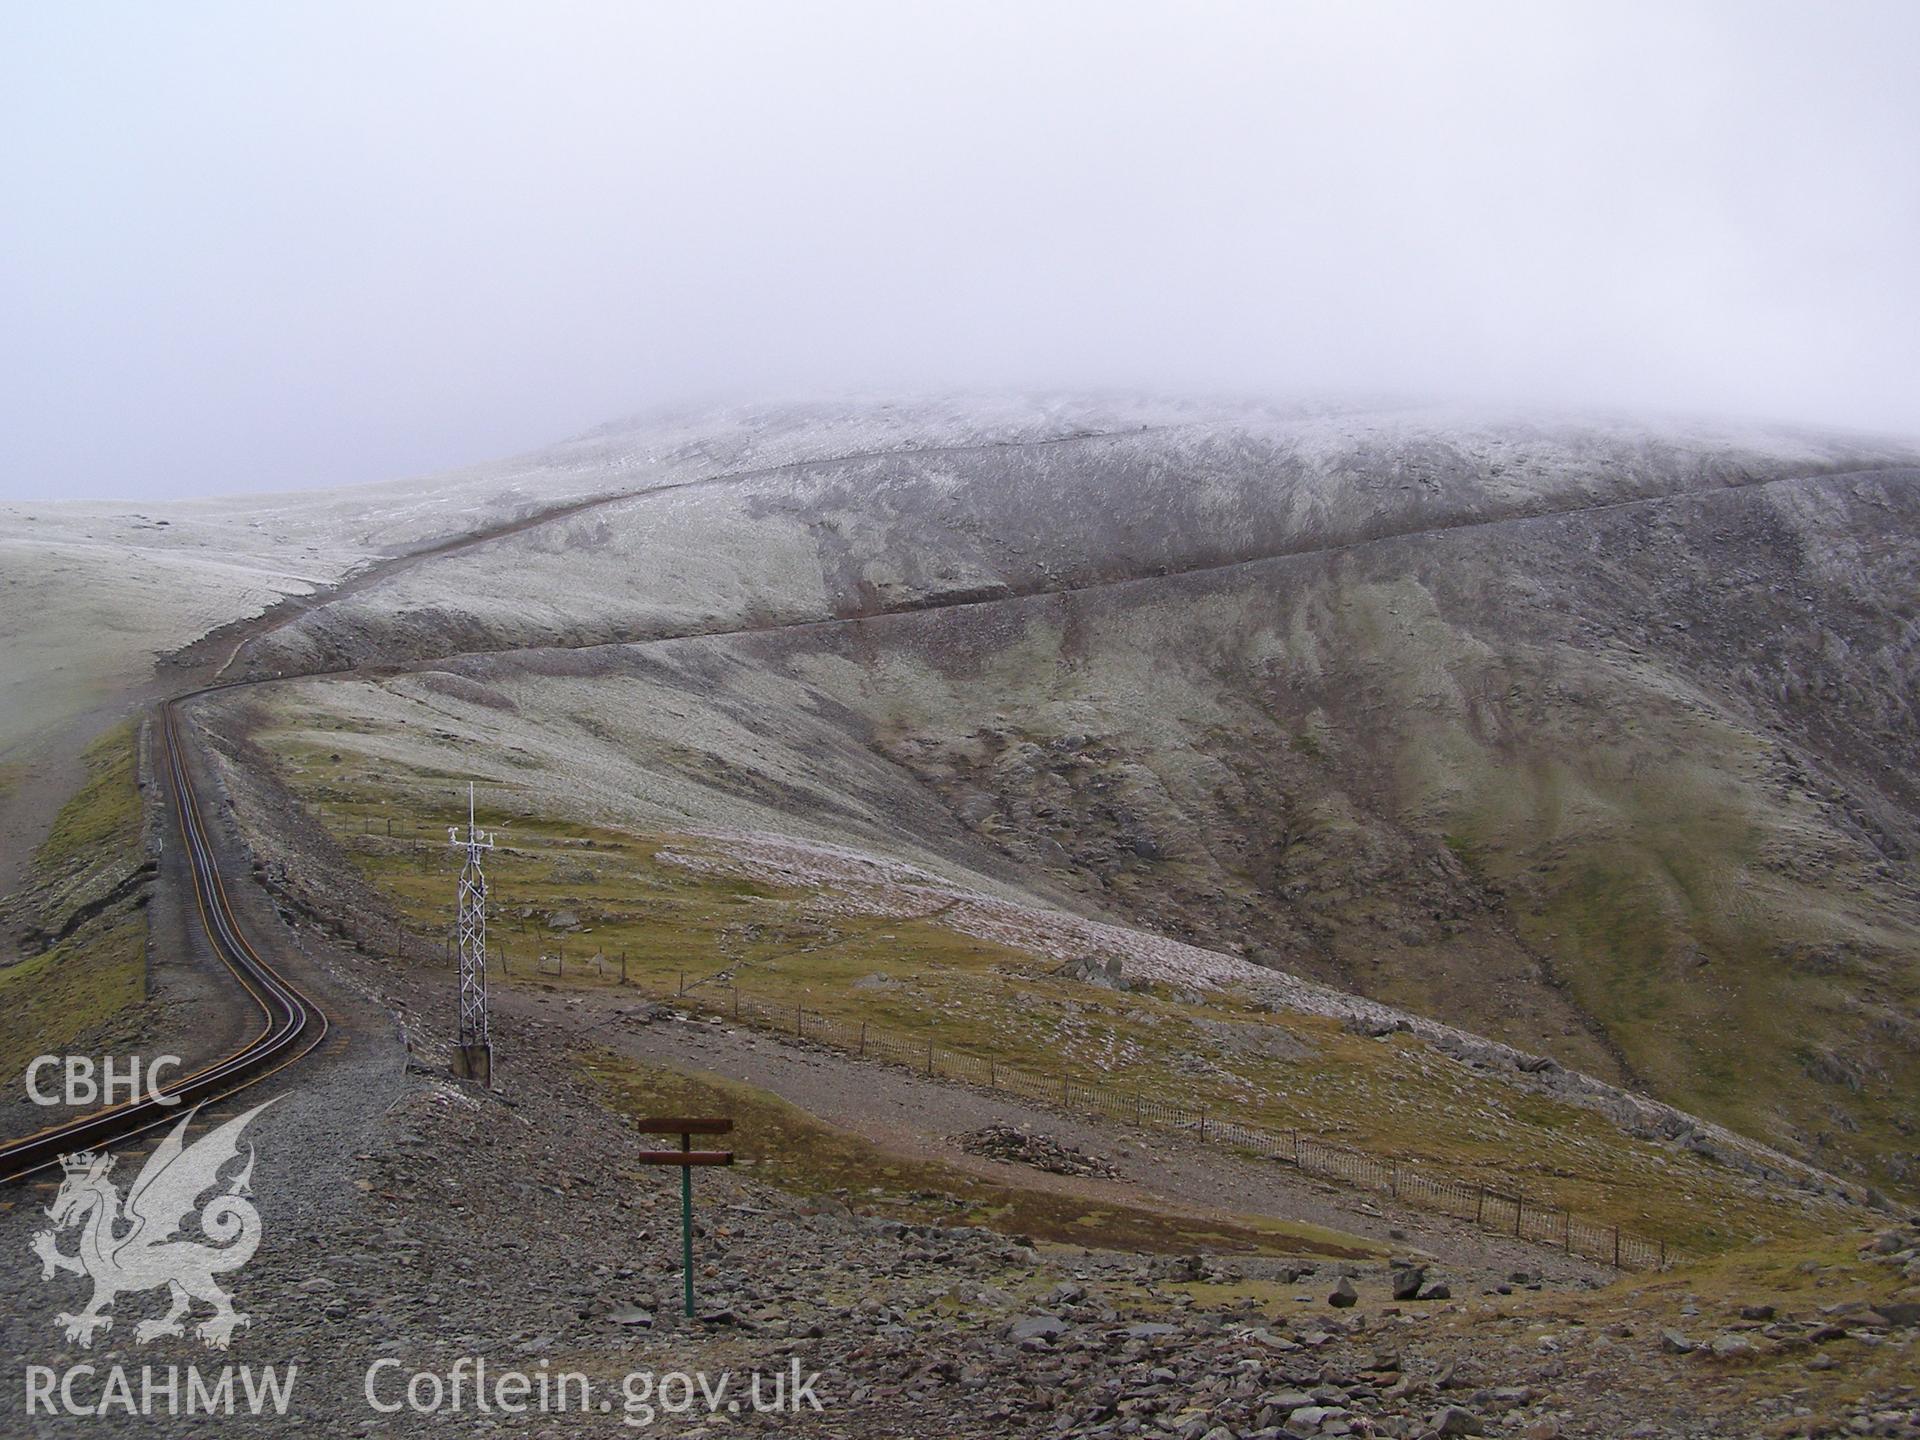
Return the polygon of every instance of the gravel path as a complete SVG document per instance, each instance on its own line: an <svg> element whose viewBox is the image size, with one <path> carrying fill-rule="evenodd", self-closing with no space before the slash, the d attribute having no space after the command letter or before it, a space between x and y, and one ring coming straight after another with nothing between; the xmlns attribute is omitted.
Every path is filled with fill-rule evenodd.
<svg viewBox="0 0 1920 1440"><path fill-rule="evenodd" d="M1283 1165L1246 1160L1169 1131L1128 1129L960 1083L918 1076L902 1067L849 1057L820 1046L791 1043L774 1035L705 1021L640 1022L631 1000L589 995L578 998L505 990L495 996L501 1009L551 1017L564 1012L579 1029L641 1061L709 1071L768 1090L828 1122L895 1152L942 1162L1023 1186L1199 1213L1238 1212L1317 1224L1404 1248L1417 1246L1456 1271L1493 1279L1524 1268L1561 1283L1610 1280L1612 1272L1545 1247L1518 1242L1424 1211L1395 1205L1388 1197L1325 1184ZM1045 1133L1113 1161L1119 1181L1055 1175L968 1155L951 1137L993 1122Z"/></svg>

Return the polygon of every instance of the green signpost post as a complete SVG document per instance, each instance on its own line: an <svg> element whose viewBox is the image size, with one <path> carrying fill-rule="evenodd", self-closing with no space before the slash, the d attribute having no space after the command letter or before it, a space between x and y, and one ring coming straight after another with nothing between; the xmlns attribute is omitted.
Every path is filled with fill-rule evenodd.
<svg viewBox="0 0 1920 1440"><path fill-rule="evenodd" d="M678 1134L681 1142L679 1150L651 1150L639 1152L639 1164L680 1166L682 1177L682 1249L684 1312L690 1319L695 1313L692 1243L692 1170L695 1165L731 1165L735 1157L731 1151L693 1151L692 1136L726 1134L733 1128L732 1119L723 1117L647 1117L636 1122L637 1128L649 1134Z"/></svg>

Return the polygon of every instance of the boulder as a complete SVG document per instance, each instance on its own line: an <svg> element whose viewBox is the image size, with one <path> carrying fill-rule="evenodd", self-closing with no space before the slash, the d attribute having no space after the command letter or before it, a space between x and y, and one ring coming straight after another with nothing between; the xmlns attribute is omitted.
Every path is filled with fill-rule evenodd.
<svg viewBox="0 0 1920 1440"><path fill-rule="evenodd" d="M1910 1301L1886 1301L1873 1307L1895 1327L1904 1328L1920 1325L1920 1302Z"/></svg>
<svg viewBox="0 0 1920 1440"><path fill-rule="evenodd" d="M1055 1315L1034 1314L1015 1319L1007 1328L1007 1338L1014 1341L1037 1339L1051 1341L1057 1338L1068 1329L1067 1323Z"/></svg>
<svg viewBox="0 0 1920 1440"><path fill-rule="evenodd" d="M1358 1295L1350 1280L1342 1276L1328 1297L1328 1304L1340 1308L1349 1308L1357 1303Z"/></svg>
<svg viewBox="0 0 1920 1440"><path fill-rule="evenodd" d="M1460 1406L1448 1405L1435 1412L1429 1422L1429 1429L1435 1434L1441 1436L1474 1436L1482 1433L1482 1425L1475 1413Z"/></svg>

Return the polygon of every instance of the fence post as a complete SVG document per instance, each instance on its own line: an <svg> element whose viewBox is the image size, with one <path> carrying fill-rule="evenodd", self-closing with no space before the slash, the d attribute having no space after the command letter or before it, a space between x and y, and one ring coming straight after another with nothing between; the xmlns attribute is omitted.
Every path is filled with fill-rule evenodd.
<svg viewBox="0 0 1920 1440"><path fill-rule="evenodd" d="M1620 1269L1620 1232L1618 1224L1613 1227L1613 1268Z"/></svg>
<svg viewBox="0 0 1920 1440"><path fill-rule="evenodd" d="M866 1049L867 1029L867 1022L862 1021L860 1025L858 1048L858 1055L863 1058Z"/></svg>
<svg viewBox="0 0 1920 1440"><path fill-rule="evenodd" d="M684 996L686 990L685 975L685 971L681 970L678 974L678 984L677 995Z"/></svg>
<svg viewBox="0 0 1920 1440"><path fill-rule="evenodd" d="M1297 1127L1290 1127L1292 1155L1292 1162L1298 1167L1300 1163L1300 1156L1299 1139Z"/></svg>
<svg viewBox="0 0 1920 1440"><path fill-rule="evenodd" d="M927 1046L927 1072L929 1076L934 1075L934 1043L929 1039Z"/></svg>
<svg viewBox="0 0 1920 1440"><path fill-rule="evenodd" d="M1478 1188L1476 1211L1476 1224L1484 1224L1486 1188L1483 1183Z"/></svg>
<svg viewBox="0 0 1920 1440"><path fill-rule="evenodd" d="M740 1019L740 993L737 983L732 986L733 994L733 1017L736 1022Z"/></svg>
<svg viewBox="0 0 1920 1440"><path fill-rule="evenodd" d="M1564 1210L1564 1248L1566 1253L1571 1255L1572 1251L1571 1236L1571 1210Z"/></svg>
<svg viewBox="0 0 1920 1440"><path fill-rule="evenodd" d="M803 1037L803 1007L797 1003L796 1006L796 1037Z"/></svg>
<svg viewBox="0 0 1920 1440"><path fill-rule="evenodd" d="M995 1063L990 1056L987 1061L988 1075L988 1088L997 1088Z"/></svg>
<svg viewBox="0 0 1920 1440"><path fill-rule="evenodd" d="M1524 1209L1524 1194L1517 1194L1515 1198L1516 1212L1515 1228L1514 1233L1517 1239L1522 1236L1522 1220Z"/></svg>
<svg viewBox="0 0 1920 1440"><path fill-rule="evenodd" d="M1390 1194L1397 1199L1399 1194L1398 1179L1398 1165L1397 1158L1390 1160L1389 1165Z"/></svg>
<svg viewBox="0 0 1920 1440"><path fill-rule="evenodd" d="M1200 1138L1204 1141L1207 1135L1207 1112L1203 1106L1199 1112L1198 1128Z"/></svg>
<svg viewBox="0 0 1920 1440"><path fill-rule="evenodd" d="M1061 1103L1063 1108L1067 1108L1069 1103L1068 1096L1068 1083L1067 1078L1063 1072L1060 1077L1061 1097Z"/></svg>
<svg viewBox="0 0 1920 1440"><path fill-rule="evenodd" d="M1137 1092L1133 1096L1134 1102L1134 1123L1138 1126L1143 1125L1141 1102L1141 1098Z"/></svg>
<svg viewBox="0 0 1920 1440"><path fill-rule="evenodd" d="M1666 1267L1666 1242L1662 1239L1659 1243L1659 1267L1663 1272Z"/></svg>

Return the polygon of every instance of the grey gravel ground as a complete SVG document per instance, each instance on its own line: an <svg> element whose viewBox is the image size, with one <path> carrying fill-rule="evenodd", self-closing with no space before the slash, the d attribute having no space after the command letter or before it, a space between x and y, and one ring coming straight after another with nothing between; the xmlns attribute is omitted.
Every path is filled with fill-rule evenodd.
<svg viewBox="0 0 1920 1440"><path fill-rule="evenodd" d="M579 1369L618 1410L627 1373L681 1368L771 1374L799 1358L825 1409L804 1421L809 1433L852 1436L1086 1435L1278 1440L1280 1436L1463 1433L1655 1437L1758 1433L1711 1419L1706 1400L1732 1373L1715 1355L1671 1353L1652 1324L1554 1324L1493 1306L1391 1305L1381 1269L1322 1264L1280 1302L1195 1305L1179 1284L1259 1271L1255 1262L1045 1250L988 1231L911 1226L785 1195L741 1171L700 1176L700 1322L677 1317L677 1209L669 1178L618 1176L642 1140L602 1110L564 1061L577 1043L574 1025L508 1016L501 1033L521 1077L509 1101L476 1095L440 1077L364 1065L345 1051L313 1069L260 1123L259 1200L270 1240L234 1287L253 1322L223 1358L190 1343L131 1344L126 1320L84 1357L58 1344L49 1312L75 1298L74 1281L43 1287L27 1266L3 1267L6 1348L33 1363L298 1365L294 1405L285 1419L234 1419L210 1427L231 1434L616 1433L608 1414L386 1416L371 1411L363 1389L369 1366L384 1359L445 1375L461 1356L483 1356L494 1369ZM1812 1322L1745 1326L1751 1344L1852 1355L1868 1342L1840 1331L1824 1342ZM5 1434L155 1433L149 1422L38 1417L23 1427L11 1408ZM1911 1396L1881 1395L1870 1406L1867 1434L1915 1434ZM0 1217L0 1253L22 1255L34 1218L24 1206ZM728 1414L718 1430L780 1431L796 1420ZM1352 1269L1361 1304L1342 1312L1325 1303L1340 1275ZM652 1434L715 1434L715 1425L656 1416ZM1876 1343L1914 1346L1911 1328ZM377 1379L376 1395L389 1402L399 1388Z"/></svg>

